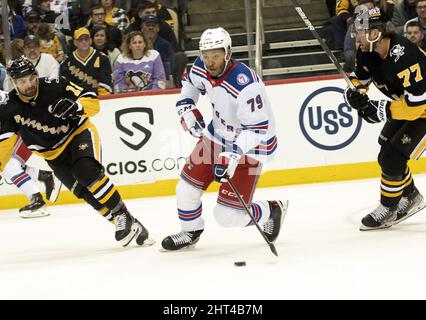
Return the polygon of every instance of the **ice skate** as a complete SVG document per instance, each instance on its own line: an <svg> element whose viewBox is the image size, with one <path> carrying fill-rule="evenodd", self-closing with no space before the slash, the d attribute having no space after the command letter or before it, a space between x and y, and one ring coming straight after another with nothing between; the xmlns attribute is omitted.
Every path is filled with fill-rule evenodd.
<svg viewBox="0 0 426 320"><path fill-rule="evenodd" d="M58 179L56 177L53 173L54 172L41 170L40 169L38 179L45 184L46 197L49 201L54 202L56 201L59 195L62 186L62 182Z"/></svg>
<svg viewBox="0 0 426 320"><path fill-rule="evenodd" d="M360 230L363 231L382 229L391 227L397 216L397 207L395 206L390 208L383 206L381 203L374 211L364 217L361 222Z"/></svg>
<svg viewBox="0 0 426 320"><path fill-rule="evenodd" d="M283 222L286 212L288 208L288 201L283 202L279 201L268 201L270 208L270 216L268 220L264 223L263 227L263 231L270 242L274 242L277 238L280 232L281 226Z"/></svg>
<svg viewBox="0 0 426 320"><path fill-rule="evenodd" d="M163 239L162 244L162 248L166 251L170 251L177 250L188 247L190 248L194 247L197 242L199 241L201 233L204 231L202 230L198 230L196 231L182 231L176 234L172 235L169 236Z"/></svg>
<svg viewBox="0 0 426 320"><path fill-rule="evenodd" d="M397 224L403 221L421 210L426 207L426 204L423 197L415 187L414 191L406 197L402 197L397 207L397 215L396 219L393 223L393 225Z"/></svg>
<svg viewBox="0 0 426 320"><path fill-rule="evenodd" d="M44 202L42 195L39 193L35 193L32 197L29 204L19 209L19 216L22 218L35 218L48 216L51 214L47 211L47 207L45 201Z"/></svg>
<svg viewBox="0 0 426 320"><path fill-rule="evenodd" d="M142 246L151 246L156 242L151 238L149 238L149 233L147 229L136 219L135 220L135 225L136 223L138 229L137 230L135 237L137 245Z"/></svg>
<svg viewBox="0 0 426 320"><path fill-rule="evenodd" d="M132 240L136 235L140 227L138 223L136 223L136 219L130 214L124 204L123 204L122 208L114 215L116 230L115 235L115 239L120 242L123 247L127 246Z"/></svg>

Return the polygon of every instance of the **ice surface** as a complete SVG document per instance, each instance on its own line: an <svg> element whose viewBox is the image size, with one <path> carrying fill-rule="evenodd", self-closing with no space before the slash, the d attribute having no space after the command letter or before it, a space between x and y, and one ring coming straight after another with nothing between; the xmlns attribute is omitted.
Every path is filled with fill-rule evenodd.
<svg viewBox="0 0 426 320"><path fill-rule="evenodd" d="M51 206L52 215L45 218L25 220L18 217L16 210L0 211L0 299L372 299L411 299L426 299L426 210L387 230L363 232L358 231L360 219L376 205L379 198L379 179L258 189L254 199L289 199L290 203L281 234L276 243L279 257L274 257L255 227L240 229L224 229L216 223L211 213L216 200L216 193L208 193L202 198L206 228L196 248L184 251L163 253L159 251L161 241L165 236L181 231L175 208L175 197L147 198L126 201L130 211L146 225L157 242L153 247L139 248L135 244L123 249L114 239L114 227L86 205ZM415 175L415 181L420 191L426 194L426 175ZM234 261L247 261L246 267L234 267Z"/></svg>

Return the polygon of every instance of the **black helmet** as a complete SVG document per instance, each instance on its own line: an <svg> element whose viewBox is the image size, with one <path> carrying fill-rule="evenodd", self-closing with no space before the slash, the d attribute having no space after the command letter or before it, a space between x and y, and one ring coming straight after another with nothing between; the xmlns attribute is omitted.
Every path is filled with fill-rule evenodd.
<svg viewBox="0 0 426 320"><path fill-rule="evenodd" d="M355 28L360 28L368 30L375 28L379 28L380 29L385 27L387 22L386 16L383 10L378 7L374 7L370 9L360 6L360 8L356 15L354 20Z"/></svg>
<svg viewBox="0 0 426 320"><path fill-rule="evenodd" d="M22 57L15 59L11 61L10 62L7 67L7 72L9 76L13 79L16 79L21 78L25 76L33 74L37 74L37 72L33 64L26 57L22 56Z"/></svg>

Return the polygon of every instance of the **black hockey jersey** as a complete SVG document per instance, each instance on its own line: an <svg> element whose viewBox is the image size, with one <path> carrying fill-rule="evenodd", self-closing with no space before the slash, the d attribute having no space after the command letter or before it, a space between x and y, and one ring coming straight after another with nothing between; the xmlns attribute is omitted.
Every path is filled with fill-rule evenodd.
<svg viewBox="0 0 426 320"><path fill-rule="evenodd" d="M61 63L60 70L60 74L74 83L90 91L93 91L100 95L107 95L112 93L112 74L111 65L108 57L103 53L92 48L87 57L84 58L79 56L77 51L74 51L66 60Z"/></svg>
<svg viewBox="0 0 426 320"><path fill-rule="evenodd" d="M385 58L381 58L377 52L364 52L360 49L357 51L355 72L350 75L356 85L356 80L365 85L369 85L372 81L381 92L393 100L390 107L392 119L399 120L414 120L418 118L426 118L426 56L424 52L405 38L401 36L396 35L386 39L388 42L388 49Z"/></svg>
<svg viewBox="0 0 426 320"><path fill-rule="evenodd" d="M11 91L10 93L2 92L2 97L0 103L0 171L2 171L10 157L14 145L16 140L16 133L19 133L24 142L31 151L48 160L54 159L61 154L72 138L93 125L91 123L88 117L93 115L99 112L99 101L95 93L87 91L63 78L58 79L40 78L37 94L34 98L28 101L23 99L22 96L18 95L16 89ZM81 118L73 119L68 118L64 119L58 118L49 112L47 108L61 98L68 98L81 104L84 110L84 114Z"/></svg>

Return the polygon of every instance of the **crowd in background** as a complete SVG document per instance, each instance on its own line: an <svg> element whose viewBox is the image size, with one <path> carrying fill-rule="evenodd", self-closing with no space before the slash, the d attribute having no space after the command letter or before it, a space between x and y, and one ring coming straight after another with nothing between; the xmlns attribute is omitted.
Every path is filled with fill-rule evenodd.
<svg viewBox="0 0 426 320"><path fill-rule="evenodd" d="M162 1L156 0L8 0L9 15L8 19L11 42L11 59L24 55L35 65L40 77L53 77L64 76L78 85L96 91L100 96L116 93L180 87L182 73L186 70L187 58L182 48L185 38L182 17L186 16L186 0ZM4 41L0 43L0 89L7 91L13 89L12 83L5 73Z"/></svg>
<svg viewBox="0 0 426 320"><path fill-rule="evenodd" d="M330 48L336 50L343 50L345 61L345 65L346 71L352 71L354 65L355 53L357 48L353 30L354 26L353 22L355 13L360 11L361 7L370 8L376 6L381 8L387 18L389 27L393 28L398 33L406 37L422 49L426 49L426 0L330 0L326 0L331 17L324 29L324 35Z"/></svg>

